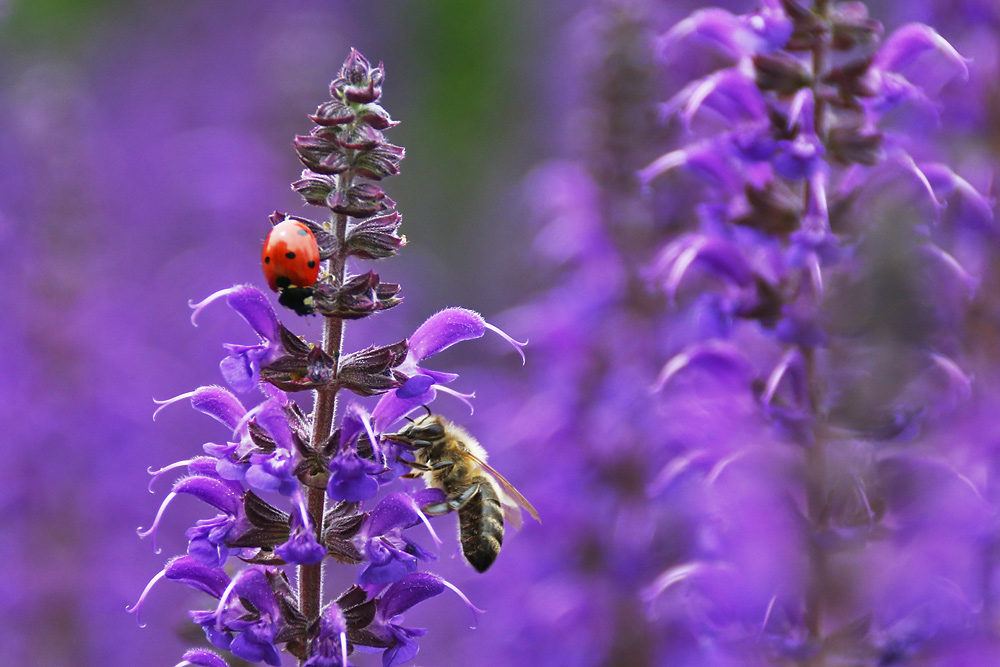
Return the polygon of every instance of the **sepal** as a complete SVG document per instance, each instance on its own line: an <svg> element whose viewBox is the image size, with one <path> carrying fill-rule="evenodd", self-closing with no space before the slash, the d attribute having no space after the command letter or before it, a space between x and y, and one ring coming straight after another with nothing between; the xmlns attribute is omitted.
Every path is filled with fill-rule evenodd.
<svg viewBox="0 0 1000 667"><path fill-rule="evenodd" d="M408 345L405 339L397 343L382 347L371 346L363 350L342 357L337 376L337 384L361 396L370 396L383 393L400 386L406 381L406 376L393 370L403 362L406 357Z"/></svg>
<svg viewBox="0 0 1000 667"><path fill-rule="evenodd" d="M356 174L362 177L377 181L389 176L399 174L399 166L405 155L405 150L401 147L393 144L383 143L356 155L351 166Z"/></svg>
<svg viewBox="0 0 1000 667"><path fill-rule="evenodd" d="M308 168L314 172L325 175L335 175L343 173L351 166L347 158L342 152L339 145L329 139L313 134L309 135L297 135L293 141L293 145L301 162Z"/></svg>
<svg viewBox="0 0 1000 667"><path fill-rule="evenodd" d="M399 249L406 243L406 238L397 233L402 220L401 216L394 211L384 215L371 217L357 224L349 230L345 244L348 254L364 259L371 260L385 258L397 254Z"/></svg>
<svg viewBox="0 0 1000 667"><path fill-rule="evenodd" d="M331 280L321 280L313 289L312 295L314 311L328 317L336 317L344 319L359 319L376 312L388 309L400 303L402 299L396 296L400 289L398 284L380 282L378 275L371 271L367 273L350 277L339 287Z"/></svg>
<svg viewBox="0 0 1000 667"><path fill-rule="evenodd" d="M327 126L331 126L342 125L354 122L356 118L355 110L351 106L340 99L332 99L318 106L315 113L308 117L318 125Z"/></svg>
<svg viewBox="0 0 1000 667"><path fill-rule="evenodd" d="M311 347L306 354L289 355L281 358L261 370L261 379L270 383L282 390L290 392L306 390L329 386L334 383L336 376L336 363L333 358L318 347Z"/></svg>
<svg viewBox="0 0 1000 667"><path fill-rule="evenodd" d="M373 183L359 183L352 185L345 194L333 188L326 197L324 202L334 213L352 216L358 218L366 218L394 208L396 203L387 196L382 188Z"/></svg>

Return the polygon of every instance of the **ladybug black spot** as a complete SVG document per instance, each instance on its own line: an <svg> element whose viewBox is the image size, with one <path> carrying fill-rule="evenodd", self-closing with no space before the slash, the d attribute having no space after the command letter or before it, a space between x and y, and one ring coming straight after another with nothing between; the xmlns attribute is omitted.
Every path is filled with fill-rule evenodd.
<svg viewBox="0 0 1000 667"><path fill-rule="evenodd" d="M296 253L292 251L290 251L285 253L285 257L288 259L293 259L296 257Z"/></svg>
<svg viewBox="0 0 1000 667"><path fill-rule="evenodd" d="M291 280L286 276L280 276L276 279L275 283L279 289L283 289L289 287L291 284Z"/></svg>
<svg viewBox="0 0 1000 667"><path fill-rule="evenodd" d="M313 269L311 268L315 268L316 264L317 263L313 260L309 260L307 263L308 268Z"/></svg>
<svg viewBox="0 0 1000 667"><path fill-rule="evenodd" d="M264 260L264 264L270 264L271 260L270 256L265 256Z"/></svg>

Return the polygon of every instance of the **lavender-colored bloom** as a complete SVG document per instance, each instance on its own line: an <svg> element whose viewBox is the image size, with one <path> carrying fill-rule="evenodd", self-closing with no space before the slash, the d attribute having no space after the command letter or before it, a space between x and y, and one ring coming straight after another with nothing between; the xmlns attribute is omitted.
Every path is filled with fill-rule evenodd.
<svg viewBox="0 0 1000 667"><path fill-rule="evenodd" d="M296 450L284 406L278 400L270 399L263 403L251 413L255 421L273 441L275 447L270 451L256 451L250 455L248 467L245 474L246 481L249 486L264 491L274 491L290 497L298 487L294 472L296 464Z"/></svg>
<svg viewBox="0 0 1000 667"><path fill-rule="evenodd" d="M295 565L311 565L321 562L327 554L327 550L317 541L315 528L304 505L305 500L297 489L293 494L293 510L291 514L290 535L288 541L275 547L274 552L287 563Z"/></svg>
<svg viewBox="0 0 1000 667"><path fill-rule="evenodd" d="M441 593L447 588L456 589L438 576L428 573L412 573L403 577L391 585L379 599L375 617L370 628L373 633L392 645L383 653L382 663L384 667L394 667L410 660L415 656L419 647L414 640L425 635L428 630L401 626L400 616L415 605ZM475 611L466 598L466 603Z"/></svg>
<svg viewBox="0 0 1000 667"><path fill-rule="evenodd" d="M367 437L373 448L377 447L377 438L370 425L370 417L364 409L353 403L347 408L341 429L339 449L329 462L330 475L326 491L331 499L352 502L358 502L371 499L377 493L379 485L376 476L384 472L386 468L379 461L361 457L357 450L358 441L363 435Z"/></svg>
<svg viewBox="0 0 1000 667"><path fill-rule="evenodd" d="M275 645L275 641L282 627L282 617L274 594L269 584L266 572L260 568L251 567L243 571L233 579L231 586L233 593L251 604L254 612L248 615L245 610L238 616L229 609L228 619L223 621L221 615L218 622L236 633L228 647L235 656L251 662L263 662L277 667L281 661ZM219 604L225 603L225 598Z"/></svg>
<svg viewBox="0 0 1000 667"><path fill-rule="evenodd" d="M444 390L444 385L458 378L457 374L426 369L419 363L459 342L482 337L488 329L494 331L516 348L524 361L523 345L486 321L481 315L473 311L461 308L448 308L432 315L409 337L406 358L396 369L409 378L400 388L383 396L372 412L373 422L377 428L387 428L413 410L432 401L438 390ZM468 397L449 390L447 391L464 400Z"/></svg>
<svg viewBox="0 0 1000 667"><path fill-rule="evenodd" d="M381 500L372 511L356 537L365 562L358 574L358 583L364 586L378 586L392 583L415 571L419 560L432 560L435 556L404 535L403 530L424 522L436 542L440 542L420 508L430 500L418 504L418 498L423 499L426 494L415 497L404 493L392 493Z"/></svg>
<svg viewBox="0 0 1000 667"><path fill-rule="evenodd" d="M345 618L338 604L330 604L324 611L319 621L319 628L310 657L303 663L303 667L348 667L347 654L347 627Z"/></svg>
<svg viewBox="0 0 1000 667"><path fill-rule="evenodd" d="M220 368L225 379L236 391L247 392L254 388L259 380L261 367L270 363L282 355L283 350L280 339L280 325L274 311L263 292L251 285L244 285L218 291L197 304L192 304L192 324L203 309L218 298L225 297L228 304L251 326L261 339L261 343L255 346L228 344L224 347L231 353L221 363Z"/></svg>

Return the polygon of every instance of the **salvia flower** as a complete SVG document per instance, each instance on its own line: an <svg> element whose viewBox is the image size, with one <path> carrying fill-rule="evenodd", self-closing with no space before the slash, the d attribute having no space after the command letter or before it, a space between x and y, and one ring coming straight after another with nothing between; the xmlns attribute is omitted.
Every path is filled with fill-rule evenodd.
<svg viewBox="0 0 1000 667"><path fill-rule="evenodd" d="M164 579L184 584L214 599L212 607L188 612L212 646L246 662L280 666L284 652L310 667L348 667L348 657L357 649L383 652L383 665L399 665L416 655L418 638L426 632L402 625L402 613L453 585L419 567L437 558L411 534L422 523L435 546L441 543L422 507L445 503L445 493L436 487L414 492L396 480L407 472L402 444L386 439L387 429L417 405L427 405L457 374L425 369L423 361L456 343L496 331L521 353L522 346L474 312L454 307L433 315L407 340L350 351L342 350L344 324L398 306L400 285L382 281L374 270L350 273L348 262L388 259L405 246L400 215L378 182L398 172L404 149L386 142L384 132L396 124L380 104L384 73L353 49L330 88L331 98L310 117L316 124L310 134L296 137L294 147L306 169L292 186L309 205L326 208L328 223L276 212L268 219L272 226L283 225L280 254L266 241L263 266L269 287L279 292L278 303L300 316L320 316L323 328L322 342L313 345L283 325L265 292L249 284L220 290L192 306L192 323L207 306L223 298L259 338L256 344L228 344L219 370L231 390L209 385L162 402L156 412L183 399L227 428L225 440L204 444L204 454L151 472L156 478L170 471L181 471L145 536L154 535L169 504L180 495L196 497L214 512L187 529L187 555L172 558L131 609L137 612L155 583ZM353 585L334 599L322 599L326 563L352 568ZM210 650L192 649L181 664L220 667L225 660ZM363 404L352 400L338 413L338 393L344 389L362 399L381 397L371 414ZM313 392L313 411L307 415L291 397L299 391ZM309 261L307 272L281 262ZM275 273L279 267L296 275L296 283ZM401 489L382 489L393 482Z"/></svg>

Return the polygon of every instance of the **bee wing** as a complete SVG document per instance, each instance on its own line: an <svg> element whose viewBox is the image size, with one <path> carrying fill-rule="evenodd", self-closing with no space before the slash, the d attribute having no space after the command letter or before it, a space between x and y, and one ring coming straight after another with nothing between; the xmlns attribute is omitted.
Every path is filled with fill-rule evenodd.
<svg viewBox="0 0 1000 667"><path fill-rule="evenodd" d="M497 483L502 491L501 501L505 509L505 516L515 528L520 529L522 522L520 508L524 508L532 518L541 523L537 510L530 503L513 485L490 465L470 452L467 454L476 461Z"/></svg>

